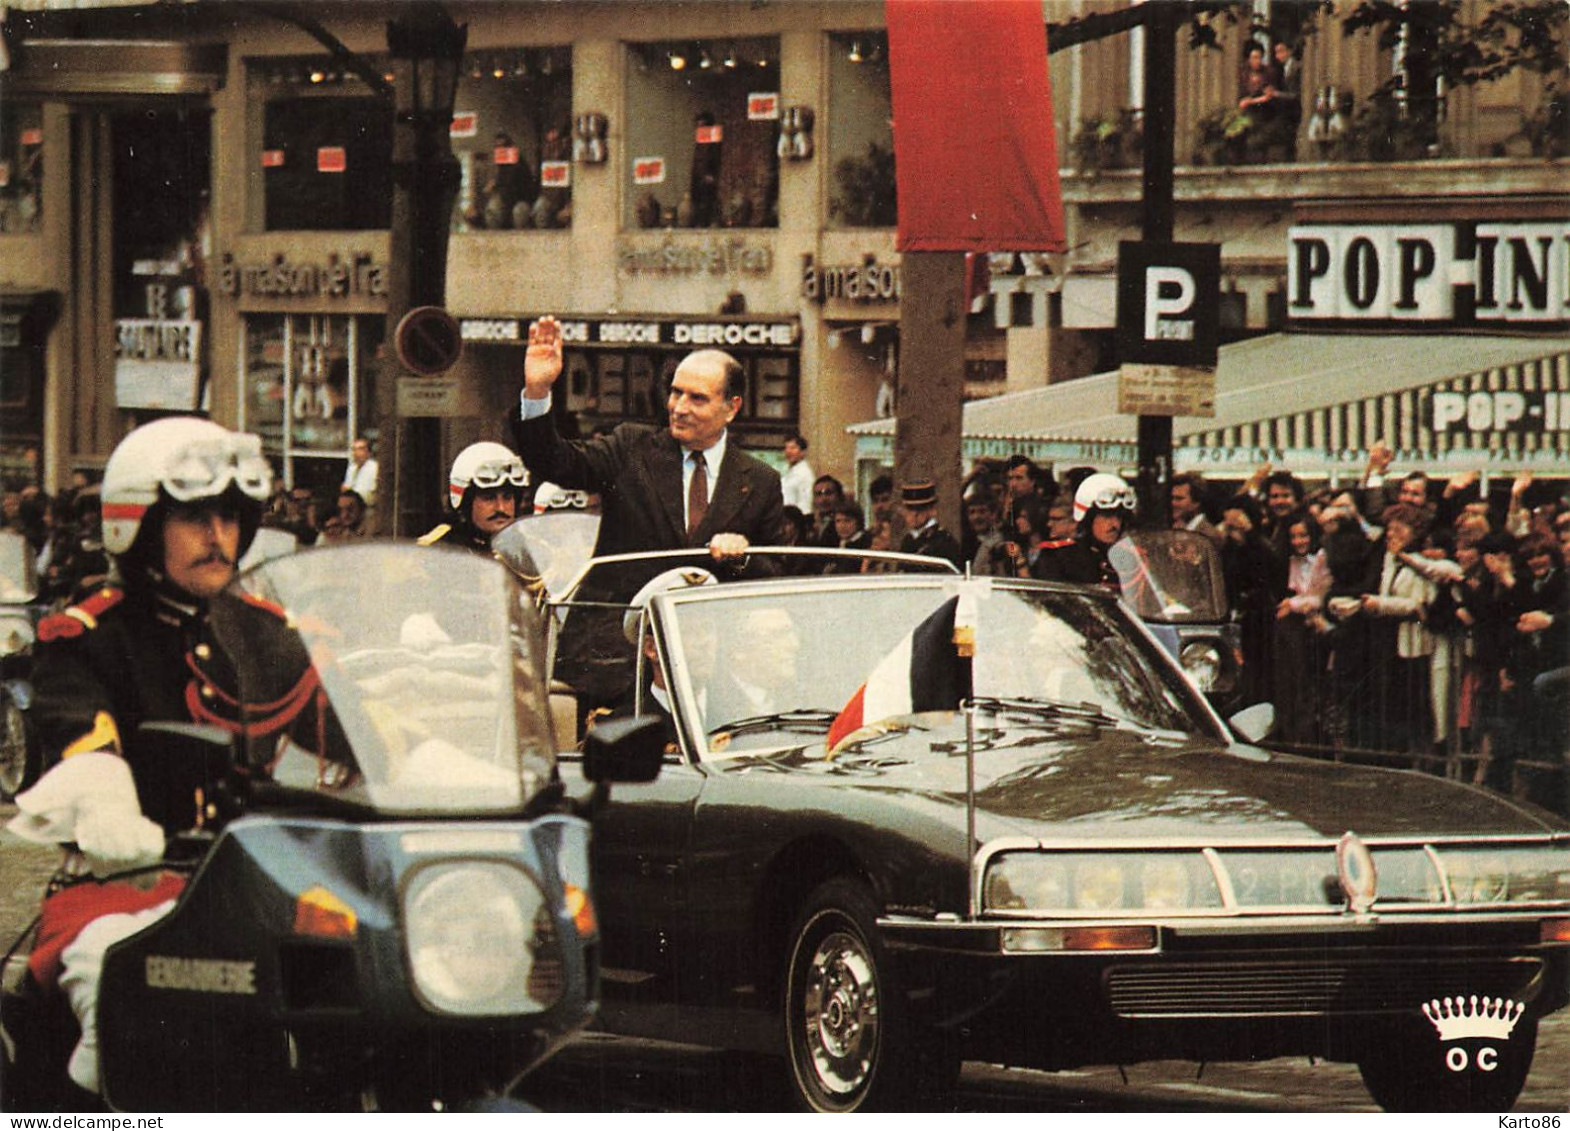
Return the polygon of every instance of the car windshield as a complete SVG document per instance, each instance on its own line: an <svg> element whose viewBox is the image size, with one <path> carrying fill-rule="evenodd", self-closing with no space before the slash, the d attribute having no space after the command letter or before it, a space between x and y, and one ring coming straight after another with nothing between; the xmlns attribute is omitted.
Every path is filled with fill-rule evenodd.
<svg viewBox="0 0 1570 1131"><path fill-rule="evenodd" d="M246 735L246 761L282 786L322 792L389 813L514 813L551 779L555 746L544 694L539 621L508 572L495 562L462 552L381 542L314 550L271 560L243 576L213 608L214 627L236 666L242 707L264 716L285 697L319 685L327 707L311 725L274 733L261 726Z"/></svg>
<svg viewBox="0 0 1570 1131"><path fill-rule="evenodd" d="M752 550L744 567L718 566L705 548L606 556L594 559L571 586L565 600L553 606L560 632L553 652L552 677L597 705L618 701L634 679L637 652L625 635L624 619L633 598L652 579L673 569L700 570L712 574L716 582L726 583L764 576L775 578L861 573L863 564L869 573L895 572L955 574L952 565L942 558L791 547L769 547Z"/></svg>
<svg viewBox="0 0 1570 1131"><path fill-rule="evenodd" d="M1145 621L1164 623L1216 623L1227 619L1227 603L1219 549L1206 535L1192 531L1135 531L1112 546L1107 557L1119 576L1124 601Z"/></svg>
<svg viewBox="0 0 1570 1131"><path fill-rule="evenodd" d="M691 589L671 597L672 614L665 631L680 709L690 732L705 736L700 753L710 758L823 740L834 719L881 664L880 677L892 669L884 661L906 647L891 667L916 685L941 683L944 665L955 665L951 627L943 623L934 634L917 629L935 623L962 590L975 618L974 690L976 697L1093 714L1113 723L1193 733L1209 725L1183 692L1180 680L1164 669L1114 605L1083 594L1027 585L911 581L882 584L817 585L793 590L772 586L752 586L746 593ZM940 643L936 652L906 639L913 636Z"/></svg>
<svg viewBox="0 0 1570 1131"><path fill-rule="evenodd" d="M0 603L26 603L37 597L37 579L35 571L33 551L23 535L12 531L0 531Z"/></svg>

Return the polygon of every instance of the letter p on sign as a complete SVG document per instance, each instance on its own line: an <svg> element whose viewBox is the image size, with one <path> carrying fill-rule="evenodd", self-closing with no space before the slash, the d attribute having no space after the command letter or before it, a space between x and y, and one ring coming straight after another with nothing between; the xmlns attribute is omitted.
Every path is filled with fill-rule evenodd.
<svg viewBox="0 0 1570 1131"><path fill-rule="evenodd" d="M1180 267L1151 265L1145 271L1144 338L1148 341L1193 339L1193 319L1174 321L1179 315L1191 313L1198 288L1191 273Z"/></svg>
<svg viewBox="0 0 1570 1131"><path fill-rule="evenodd" d="M1118 257L1116 339L1119 365L1150 365L1214 369L1217 361L1220 278L1220 245L1142 242L1121 242Z"/></svg>

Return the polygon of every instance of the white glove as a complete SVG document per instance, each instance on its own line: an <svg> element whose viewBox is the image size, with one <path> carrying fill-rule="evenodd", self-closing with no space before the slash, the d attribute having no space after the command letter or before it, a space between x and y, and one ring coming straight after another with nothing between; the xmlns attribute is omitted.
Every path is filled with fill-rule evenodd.
<svg viewBox="0 0 1570 1131"><path fill-rule="evenodd" d="M27 840L48 843L76 841L95 876L155 863L163 857L164 839L160 826L142 816L130 768L120 756L106 752L87 752L71 756L49 770L33 787L15 798L19 813L8 825L9 830Z"/></svg>
<svg viewBox="0 0 1570 1131"><path fill-rule="evenodd" d="M77 817L74 838L91 872L100 878L156 864L162 860L165 848L165 837L161 826L145 817L135 808L129 810L117 805L91 802Z"/></svg>

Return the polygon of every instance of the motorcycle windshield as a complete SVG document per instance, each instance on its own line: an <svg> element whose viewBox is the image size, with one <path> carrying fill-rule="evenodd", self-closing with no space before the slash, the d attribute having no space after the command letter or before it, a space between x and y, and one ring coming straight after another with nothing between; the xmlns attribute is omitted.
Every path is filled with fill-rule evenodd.
<svg viewBox="0 0 1570 1131"><path fill-rule="evenodd" d="M1174 624L1218 623L1228 619L1225 585L1219 548L1205 534L1183 530L1145 530L1132 532L1109 549L1109 560L1119 576L1123 598L1143 621Z"/></svg>
<svg viewBox="0 0 1570 1131"><path fill-rule="evenodd" d="M317 549L271 560L242 575L213 606L214 629L235 667L241 744L248 771L285 787L329 795L390 814L511 813L526 804L553 777L555 748L545 694L539 620L509 573L496 561L462 552L386 541Z"/></svg>
<svg viewBox="0 0 1570 1131"><path fill-rule="evenodd" d="M536 591L543 585L543 597L554 597L563 592L591 557L599 529L600 515L577 510L556 510L518 519L493 537L491 545L494 553L517 574L526 586Z"/></svg>

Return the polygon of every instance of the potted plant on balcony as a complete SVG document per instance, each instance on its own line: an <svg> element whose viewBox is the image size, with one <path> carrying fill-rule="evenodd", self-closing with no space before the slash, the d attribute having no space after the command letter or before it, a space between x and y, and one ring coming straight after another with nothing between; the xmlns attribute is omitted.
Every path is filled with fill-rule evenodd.
<svg viewBox="0 0 1570 1131"><path fill-rule="evenodd" d="M1094 175L1107 170L1138 167L1142 160L1142 131L1139 112L1125 108L1098 117L1083 119L1070 144L1076 168L1081 173Z"/></svg>

